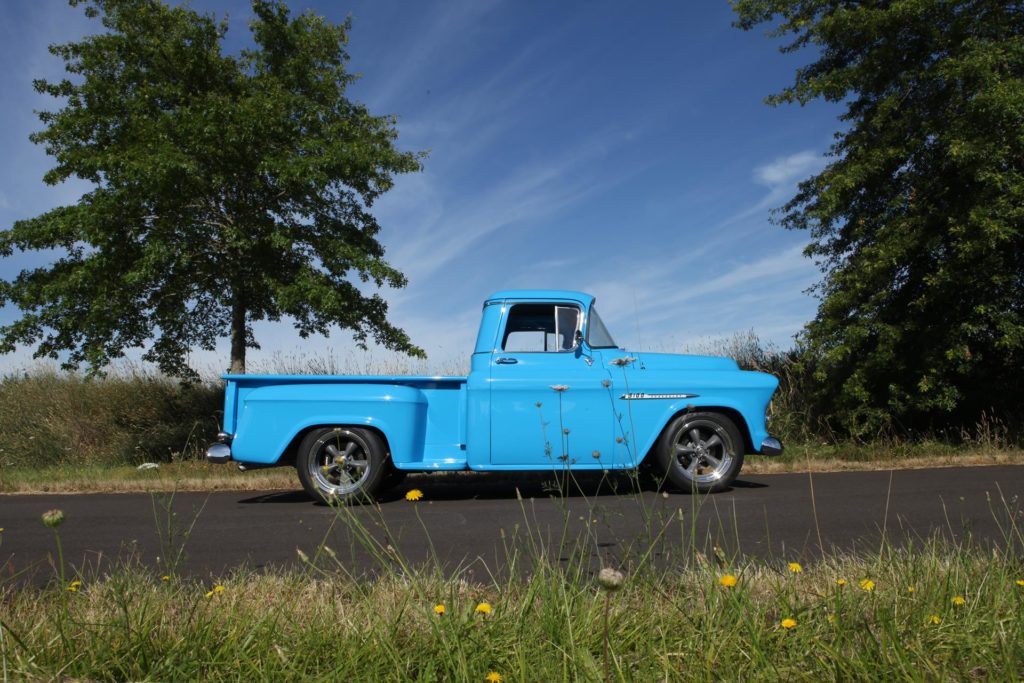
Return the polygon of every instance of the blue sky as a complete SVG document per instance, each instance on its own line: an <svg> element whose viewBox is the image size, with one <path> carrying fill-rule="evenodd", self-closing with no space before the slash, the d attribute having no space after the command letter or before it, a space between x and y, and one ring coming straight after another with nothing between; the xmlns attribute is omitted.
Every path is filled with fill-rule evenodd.
<svg viewBox="0 0 1024 683"><path fill-rule="evenodd" d="M351 69L364 75L349 92L376 113L398 115L401 148L431 151L422 173L400 177L394 189L375 204L389 261L409 277L407 289L385 291L393 320L430 354L424 372L458 367L471 348L482 300L496 289L546 287L591 291L616 340L630 348L678 351L702 345L707 340L753 329L762 339L784 348L815 311L816 302L803 291L818 280L818 270L801 252L809 236L770 224L769 211L791 197L798 181L823 168L839 108L821 103L771 108L762 99L789 84L805 56L781 54L762 32L733 29L726 1L629 3L456 0L422 1L291 2L338 21L352 14ZM32 78L61 76L63 66L45 47L99 30L98 23L58 1L13 0L0 6L0 100L0 227L77 199L87 186L76 181L49 188L41 180L51 161L26 138L40 127L32 109L53 108L53 101L32 92ZM302 341L285 321L256 325L261 350L249 352L254 366L278 357L334 355L355 368L387 359L387 353L356 353L347 333ZM250 7L245 0L203 1L191 6L229 18L228 50L247 44ZM46 261L36 253L0 260L0 278ZM212 370L227 366L227 342L215 353L194 353L193 365ZM0 371L26 365L31 349L0 357ZM0 309L0 321L10 322L18 311Z"/></svg>

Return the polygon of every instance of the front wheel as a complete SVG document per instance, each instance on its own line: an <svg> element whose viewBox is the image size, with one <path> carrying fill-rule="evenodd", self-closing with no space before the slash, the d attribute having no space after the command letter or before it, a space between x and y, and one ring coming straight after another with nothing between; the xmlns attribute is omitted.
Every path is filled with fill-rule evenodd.
<svg viewBox="0 0 1024 683"><path fill-rule="evenodd" d="M668 480L680 488L705 493L723 490L732 484L739 472L743 462L743 442L736 426L730 419L718 413L686 413L676 418L664 432L657 446L657 456Z"/></svg>
<svg viewBox="0 0 1024 683"><path fill-rule="evenodd" d="M378 487L385 470L385 448L379 436L371 430L346 427L325 427L311 430L300 443L296 464L299 478L306 492L316 500L328 503L344 503L370 499Z"/></svg>

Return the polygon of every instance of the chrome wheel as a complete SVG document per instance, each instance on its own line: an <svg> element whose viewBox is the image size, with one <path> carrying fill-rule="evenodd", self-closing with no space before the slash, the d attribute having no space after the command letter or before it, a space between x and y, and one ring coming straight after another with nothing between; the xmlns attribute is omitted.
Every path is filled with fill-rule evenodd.
<svg viewBox="0 0 1024 683"><path fill-rule="evenodd" d="M300 480L309 494L315 498L325 502L337 502L369 498L378 487L386 466L386 448L380 437L371 430L361 428L333 427L317 428L307 434L300 445L296 463Z"/></svg>
<svg viewBox="0 0 1024 683"><path fill-rule="evenodd" d="M339 430L323 436L314 443L313 448L317 452L308 460L313 469L310 473L325 495L342 496L360 489L369 475L368 445L359 437L347 430Z"/></svg>
<svg viewBox="0 0 1024 683"><path fill-rule="evenodd" d="M693 490L703 493L726 489L735 479L743 463L743 440L735 424L723 414L708 412L692 412L677 416L664 431L656 449L656 455L669 481L683 490Z"/></svg>
<svg viewBox="0 0 1024 683"><path fill-rule="evenodd" d="M700 484L712 484L721 480L730 471L733 459L726 442L727 436L723 427L707 421L696 421L689 424L677 434L674 446L676 460L687 474L689 479Z"/></svg>

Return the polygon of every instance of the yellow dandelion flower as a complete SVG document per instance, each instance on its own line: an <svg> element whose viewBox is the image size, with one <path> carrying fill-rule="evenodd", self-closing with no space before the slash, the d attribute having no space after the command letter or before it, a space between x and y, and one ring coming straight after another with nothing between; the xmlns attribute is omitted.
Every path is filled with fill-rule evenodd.
<svg viewBox="0 0 1024 683"><path fill-rule="evenodd" d="M1016 580L1016 586L1024 588L1024 579L1020 579ZM1 529L0 529L1 532L3 530Z"/></svg>
<svg viewBox="0 0 1024 683"><path fill-rule="evenodd" d="M213 592L218 594L224 592L225 588L223 585L214 585Z"/></svg>
<svg viewBox="0 0 1024 683"><path fill-rule="evenodd" d="M475 612L487 615L492 613L492 606L487 602L481 602L475 607Z"/></svg>
<svg viewBox="0 0 1024 683"><path fill-rule="evenodd" d="M829 623L834 625L836 622L836 616L833 614L829 614L831 615L828 615L827 619Z"/></svg>
<svg viewBox="0 0 1024 683"><path fill-rule="evenodd" d="M205 597L208 598L212 598L214 594L214 591L211 590L211 591L206 592Z"/></svg>
<svg viewBox="0 0 1024 683"><path fill-rule="evenodd" d="M434 606L433 610L436 615L441 616L446 613L446 608L444 604L438 604Z"/></svg>
<svg viewBox="0 0 1024 683"><path fill-rule="evenodd" d="M423 494L421 490L417 489L410 489L405 495L405 499L408 501L418 501L423 498Z"/></svg>
<svg viewBox="0 0 1024 683"><path fill-rule="evenodd" d="M83 583L79 580L72 580L66 588L66 591L71 592L77 592L80 588Z"/></svg>
<svg viewBox="0 0 1024 683"><path fill-rule="evenodd" d="M780 623L783 628L788 630L796 627L798 622L792 618L783 618Z"/></svg>
<svg viewBox="0 0 1024 683"><path fill-rule="evenodd" d="M792 573L800 573L803 571L801 565L797 562L789 562L788 565L788 570Z"/></svg>
<svg viewBox="0 0 1024 683"><path fill-rule="evenodd" d="M161 581L165 583L167 583L171 580L170 579L169 575L165 575L161 576Z"/></svg>
<svg viewBox="0 0 1024 683"><path fill-rule="evenodd" d="M504 680L501 674L495 671L491 671L486 674L485 679L488 683L500 683Z"/></svg>
<svg viewBox="0 0 1024 683"><path fill-rule="evenodd" d="M940 624L942 620L940 616L935 614L931 614L933 615L930 615L929 620L931 624L936 625Z"/></svg>
<svg viewBox="0 0 1024 683"><path fill-rule="evenodd" d="M870 592L874 590L876 585L875 582L867 578L863 578L859 583L860 587L865 591Z"/></svg>
<svg viewBox="0 0 1024 683"><path fill-rule="evenodd" d="M4 532L4 528L2 527L0 527L0 533L3 533ZM1018 583L1020 583L1019 581Z"/></svg>
<svg viewBox="0 0 1024 683"><path fill-rule="evenodd" d="M842 587L846 585L847 585L847 580L843 578L838 578L836 581L837 586Z"/></svg>
<svg viewBox="0 0 1024 683"><path fill-rule="evenodd" d="M916 589L914 586L908 586L907 589L907 593L911 594L915 593Z"/></svg>
<svg viewBox="0 0 1024 683"><path fill-rule="evenodd" d="M718 581L720 585L727 588L731 588L737 585L737 577L731 574L727 574L720 577Z"/></svg>
<svg viewBox="0 0 1024 683"><path fill-rule="evenodd" d="M951 601L953 605L958 606L962 606L967 602L963 596L958 595L953 597Z"/></svg>

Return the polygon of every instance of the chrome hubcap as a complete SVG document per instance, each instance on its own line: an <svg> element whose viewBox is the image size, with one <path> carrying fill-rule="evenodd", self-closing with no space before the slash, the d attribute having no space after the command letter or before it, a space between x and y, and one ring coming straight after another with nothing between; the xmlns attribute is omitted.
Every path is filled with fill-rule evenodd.
<svg viewBox="0 0 1024 683"><path fill-rule="evenodd" d="M312 475L320 489L329 495L343 495L358 490L369 475L368 448L361 438L346 430L339 430L325 435L314 444L309 462Z"/></svg>
<svg viewBox="0 0 1024 683"><path fill-rule="evenodd" d="M733 456L729 449L727 438L723 429L718 425L711 422L698 421L690 424L677 434L674 445L674 455L678 464L686 472L687 478L698 483L711 483L720 479L729 471L733 461Z"/></svg>

